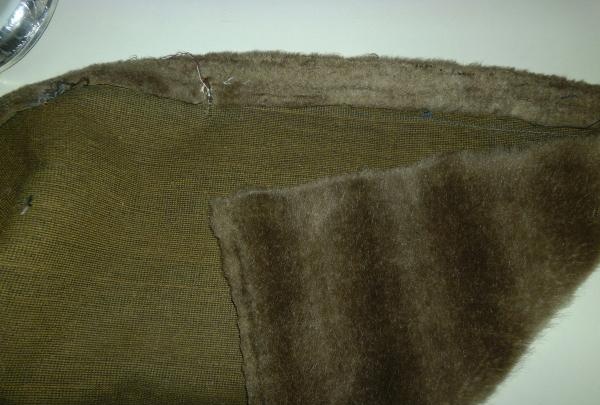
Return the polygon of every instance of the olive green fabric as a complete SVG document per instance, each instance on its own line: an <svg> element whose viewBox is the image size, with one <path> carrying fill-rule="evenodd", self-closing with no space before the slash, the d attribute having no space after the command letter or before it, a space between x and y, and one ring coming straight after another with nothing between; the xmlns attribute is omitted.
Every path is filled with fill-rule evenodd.
<svg viewBox="0 0 600 405"><path fill-rule="evenodd" d="M0 404L138 404L147 403L184 404L220 403L245 404L246 398L235 311L220 266L219 250L208 223L209 200L246 188L290 186L326 176L405 165L433 155L462 149L483 149L501 145L519 145L551 137L592 132L588 130L546 128L511 119L339 106L283 108L197 106L116 87L92 86L71 91L48 103L19 113L0 128ZM23 209L31 195L31 207Z"/></svg>

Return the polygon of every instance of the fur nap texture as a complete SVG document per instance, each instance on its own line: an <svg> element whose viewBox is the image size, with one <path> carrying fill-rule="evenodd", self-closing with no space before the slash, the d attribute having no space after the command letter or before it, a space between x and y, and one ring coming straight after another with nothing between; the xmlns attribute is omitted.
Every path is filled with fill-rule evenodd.
<svg viewBox="0 0 600 405"><path fill-rule="evenodd" d="M245 373L250 404L404 404L416 405L473 404L486 399L523 353L530 341L596 266L600 251L600 142L598 137L564 139L519 150L502 150L491 153L460 153L427 160L414 166L383 172L364 172L283 190L249 191L213 203L212 226L221 246L224 267L239 317Z"/></svg>
<svg viewBox="0 0 600 405"><path fill-rule="evenodd" d="M588 126L600 120L600 86L571 81L560 77L534 74L509 68L462 65L448 61L407 59L372 56L347 58L331 55L307 55L276 52L251 52L247 53L212 53L196 56L181 54L159 59L151 58L93 65L50 80L27 86L0 98L0 123L4 122L18 111L42 104L72 88L85 85L111 85L129 88L160 96L195 103L208 103L208 98L197 76L196 61L206 83L211 89L211 99L214 105L294 106L344 104L368 107L408 109L425 109L442 112L459 112L471 114L490 114L519 118L542 125Z"/></svg>

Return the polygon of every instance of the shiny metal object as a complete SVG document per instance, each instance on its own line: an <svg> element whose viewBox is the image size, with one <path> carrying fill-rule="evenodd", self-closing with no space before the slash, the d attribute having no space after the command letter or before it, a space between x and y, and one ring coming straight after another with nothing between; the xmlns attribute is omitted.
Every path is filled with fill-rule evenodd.
<svg viewBox="0 0 600 405"><path fill-rule="evenodd" d="M17 62L33 47L44 31L50 20L56 7L58 0L0 0L0 23L2 27L0 30L0 71L5 70Z"/></svg>

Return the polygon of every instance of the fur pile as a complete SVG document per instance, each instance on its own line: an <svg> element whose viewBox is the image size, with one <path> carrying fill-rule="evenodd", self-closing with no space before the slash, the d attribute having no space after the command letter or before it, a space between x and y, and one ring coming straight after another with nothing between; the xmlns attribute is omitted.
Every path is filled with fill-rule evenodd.
<svg viewBox="0 0 600 405"><path fill-rule="evenodd" d="M364 172L283 190L250 191L213 203L212 225L221 245L224 269L237 308L250 404L409 404L414 405L475 404L486 398L521 356L532 338L596 265L600 252L600 141L596 136L555 141L521 150L507 150L481 154L461 153L425 161L415 166L383 172Z"/></svg>
<svg viewBox="0 0 600 405"><path fill-rule="evenodd" d="M214 53L196 56L181 54L161 59L144 59L94 65L47 81L27 86L0 99L0 123L4 122L18 111L42 104L72 88L83 85L110 85L129 88L164 97L195 103L209 103L196 70L196 62L207 84L211 87L211 98L214 105L292 106L346 104L368 107L405 109L426 109L439 112L458 112L472 114L493 114L497 116L511 116L544 125L564 125L584 127L598 121L600 108L600 86L506 68L472 65L466 66L446 61L405 59L371 56L348 58L330 55L306 55L275 52L251 52L242 54L232 53Z"/></svg>

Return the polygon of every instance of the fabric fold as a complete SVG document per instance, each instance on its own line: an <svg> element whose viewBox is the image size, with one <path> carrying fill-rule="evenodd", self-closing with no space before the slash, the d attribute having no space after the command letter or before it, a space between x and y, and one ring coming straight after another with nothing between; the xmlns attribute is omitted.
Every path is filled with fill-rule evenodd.
<svg viewBox="0 0 600 405"><path fill-rule="evenodd" d="M483 152L462 152L429 159L415 165L386 171L366 171L290 188L246 191L212 203L212 227L221 247L223 267L237 311L249 403L326 404L475 404L487 398L525 352L530 341L596 266L600 251L600 143L597 136L568 138L527 147Z"/></svg>
<svg viewBox="0 0 600 405"><path fill-rule="evenodd" d="M597 174L600 85L505 68L369 55L349 58L330 55L253 52L194 55L187 53L93 65L18 89L0 98L0 404L247 404L246 387L252 403L396 403L419 404L470 403L489 394L527 347L528 342L592 269L597 257ZM221 240L222 258L209 221L210 202L250 187L266 191L249 191L215 203L213 225ZM580 384L593 398L593 383Z"/></svg>

